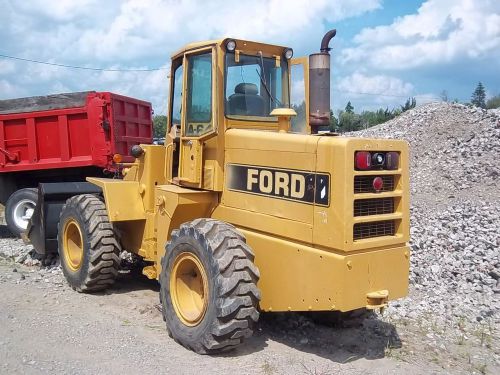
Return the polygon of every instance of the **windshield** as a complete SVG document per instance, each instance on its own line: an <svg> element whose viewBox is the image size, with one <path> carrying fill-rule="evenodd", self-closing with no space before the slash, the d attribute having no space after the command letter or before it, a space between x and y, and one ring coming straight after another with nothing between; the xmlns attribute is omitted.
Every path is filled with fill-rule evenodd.
<svg viewBox="0 0 500 375"><path fill-rule="evenodd" d="M280 67L276 67L276 59L264 57L239 54L239 62L235 62L235 53L226 53L225 78L226 78L225 87L225 113L227 117L238 119L247 119L252 116L252 120L261 121L276 121L275 117L270 116L270 112L277 107L289 107L288 72L288 63L285 59L281 59L279 63Z"/></svg>

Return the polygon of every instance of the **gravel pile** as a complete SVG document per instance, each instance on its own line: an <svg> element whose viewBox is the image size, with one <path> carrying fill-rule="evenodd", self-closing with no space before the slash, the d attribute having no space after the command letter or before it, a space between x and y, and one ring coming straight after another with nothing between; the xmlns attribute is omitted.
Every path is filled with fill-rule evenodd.
<svg viewBox="0 0 500 375"><path fill-rule="evenodd" d="M31 245L26 245L23 241L12 236L12 235L5 226L0 226L0 257L14 260L16 263L20 263L29 266L38 266L42 265L42 258L36 253Z"/></svg>
<svg viewBox="0 0 500 375"><path fill-rule="evenodd" d="M355 136L406 139L411 145L410 167L412 201L411 216L411 245L412 249L410 282L412 290L410 297L396 303L389 308L389 316L420 319L430 314L440 322L451 324L461 321L472 324L488 320L498 326L500 319L500 189L500 170L498 160L500 153L500 114L496 111L488 111L458 104L432 103L407 112L395 119L375 127L350 134Z"/></svg>
<svg viewBox="0 0 500 375"><path fill-rule="evenodd" d="M500 198L500 190L496 184L500 175L500 166L497 159L500 154L500 113L496 110L486 110L475 107L468 107L460 104L432 103L407 112L390 121L363 131L350 133L355 136L397 139L406 139L411 145L411 159L410 157L412 205L449 205L450 199L463 197L474 200Z"/></svg>

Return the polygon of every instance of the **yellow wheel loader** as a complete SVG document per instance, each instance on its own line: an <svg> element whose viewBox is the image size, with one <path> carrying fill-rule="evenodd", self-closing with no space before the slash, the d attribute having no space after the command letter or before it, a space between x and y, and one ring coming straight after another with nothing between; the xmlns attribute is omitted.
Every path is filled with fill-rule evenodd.
<svg viewBox="0 0 500 375"><path fill-rule="evenodd" d="M349 138L321 130L328 128L330 116L330 41L336 33L334 29L324 36L319 53L295 59L291 48L228 38L187 45L172 55L167 138L164 145L139 145L131 149L135 162L124 166L122 179L87 178L88 183L40 184L39 201L27 234L39 253L59 252L62 268L69 284L77 291L90 292L105 289L114 282L120 267L119 252L126 250L139 256L144 263L143 274L159 281L161 302L168 332L177 342L198 353L213 353L233 349L250 336L261 312L283 312L290 311L333 312L384 308L388 301L406 296L408 289L409 255L409 184L407 143L396 140ZM131 105L126 111L132 113L138 109Z"/></svg>

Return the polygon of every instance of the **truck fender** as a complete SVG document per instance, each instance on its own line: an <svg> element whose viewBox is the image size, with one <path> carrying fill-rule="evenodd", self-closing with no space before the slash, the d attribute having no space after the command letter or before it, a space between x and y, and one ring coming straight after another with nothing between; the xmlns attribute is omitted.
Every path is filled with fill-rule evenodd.
<svg viewBox="0 0 500 375"><path fill-rule="evenodd" d="M33 246L36 252L42 255L57 252L58 248L58 226L60 214L63 206L70 197L82 194L101 194L101 188L93 184L86 182L62 182L60 183L40 183L38 187L38 202L35 208L33 215L23 236L24 242L30 242Z"/></svg>

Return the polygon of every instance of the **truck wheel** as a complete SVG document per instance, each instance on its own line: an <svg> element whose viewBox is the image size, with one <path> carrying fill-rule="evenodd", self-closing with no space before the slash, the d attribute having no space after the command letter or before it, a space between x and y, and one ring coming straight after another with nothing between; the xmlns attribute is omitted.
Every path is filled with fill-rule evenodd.
<svg viewBox="0 0 500 375"><path fill-rule="evenodd" d="M112 285L117 277L120 263L119 255L121 247L116 237L113 226L109 221L105 205L100 199L93 195L86 194L70 197L62 209L58 229L58 241L60 261L65 277L72 288L80 292L93 292L103 290Z"/></svg>
<svg viewBox="0 0 500 375"><path fill-rule="evenodd" d="M244 237L231 225L211 219L199 219L181 225L180 229L172 232L171 240L166 247L166 253L162 260L162 270L160 276L160 296L163 314L170 336L183 346L201 354L211 354L232 349L241 344L244 339L252 335L254 323L259 319L258 305L260 298L260 292L256 286L260 274L253 262L254 254L247 244Z"/></svg>
<svg viewBox="0 0 500 375"><path fill-rule="evenodd" d="M33 213L38 200L38 196L37 189L29 188L18 190L11 195L8 200L5 207L5 218L8 228L14 235L19 236L27 229L28 223Z"/></svg>

